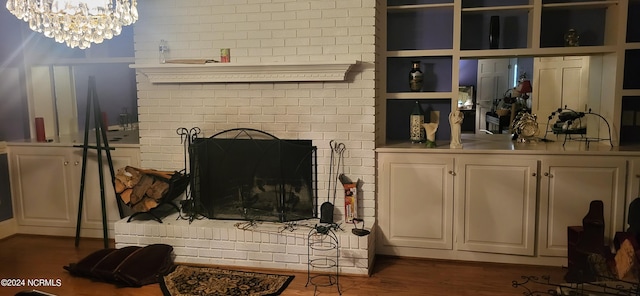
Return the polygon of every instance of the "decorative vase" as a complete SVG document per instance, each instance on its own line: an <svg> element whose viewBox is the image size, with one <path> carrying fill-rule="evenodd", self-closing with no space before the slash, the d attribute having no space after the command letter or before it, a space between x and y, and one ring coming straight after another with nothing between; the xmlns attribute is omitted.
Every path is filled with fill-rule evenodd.
<svg viewBox="0 0 640 296"><path fill-rule="evenodd" d="M424 123L423 126L426 132L426 147L429 148L434 148L438 145L436 145L436 140L435 136L438 128L438 124L437 122L435 123Z"/></svg>
<svg viewBox="0 0 640 296"><path fill-rule="evenodd" d="M422 110L418 101L416 101L414 108L410 116L410 139L412 143L423 143L425 140L426 134L425 136L425 131L423 127L424 120L424 116Z"/></svg>
<svg viewBox="0 0 640 296"><path fill-rule="evenodd" d="M499 16L491 16L490 20L489 29L489 39L490 49L498 49L499 47L500 31L500 21Z"/></svg>
<svg viewBox="0 0 640 296"><path fill-rule="evenodd" d="M410 90L416 92L421 91L423 86L423 73L420 68L422 62L418 61L412 61L412 68L409 74L409 78Z"/></svg>

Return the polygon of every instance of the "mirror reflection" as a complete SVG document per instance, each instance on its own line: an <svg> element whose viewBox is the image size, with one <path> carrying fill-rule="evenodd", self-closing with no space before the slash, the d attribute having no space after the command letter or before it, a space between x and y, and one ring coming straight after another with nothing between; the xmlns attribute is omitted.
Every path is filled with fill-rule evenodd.
<svg viewBox="0 0 640 296"><path fill-rule="evenodd" d="M470 59L462 60L460 64L460 85L466 87L475 87L474 101L475 129L468 128L464 131L478 133L511 133L511 124L519 111L525 111L535 115L542 131L546 130L549 116L560 107L582 112L600 112L600 100L604 98L603 91L607 89L608 80L603 78L604 57L599 55L587 56L529 57ZM595 133L599 130L598 124L594 123L589 131Z"/></svg>
<svg viewBox="0 0 640 296"><path fill-rule="evenodd" d="M85 126L89 76L94 76L96 80L97 95L102 113L101 119L110 130L117 129L130 128L133 122L137 122L137 114L135 70L129 68L128 63L103 63L97 64L84 63L68 65L36 65L29 68L29 81L33 114L37 117L43 117L45 121L45 133L47 137L73 135L84 130Z"/></svg>

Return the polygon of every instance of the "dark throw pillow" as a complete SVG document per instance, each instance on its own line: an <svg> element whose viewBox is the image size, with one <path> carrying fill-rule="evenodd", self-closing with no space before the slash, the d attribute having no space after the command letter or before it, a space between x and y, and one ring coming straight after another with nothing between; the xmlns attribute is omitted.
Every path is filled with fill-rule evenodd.
<svg viewBox="0 0 640 296"><path fill-rule="evenodd" d="M77 263L73 263L63 267L71 274L75 276L90 278L94 280L113 283L120 286L137 287L158 282L160 276L169 271L173 265L172 246L164 244L154 244L143 247L130 246L119 249L112 248L99 250L85 257Z"/></svg>

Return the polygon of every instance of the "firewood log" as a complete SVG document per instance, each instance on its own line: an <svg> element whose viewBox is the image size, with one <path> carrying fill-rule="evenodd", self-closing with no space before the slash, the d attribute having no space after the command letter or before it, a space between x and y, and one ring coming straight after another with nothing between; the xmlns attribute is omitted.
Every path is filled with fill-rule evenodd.
<svg viewBox="0 0 640 296"><path fill-rule="evenodd" d="M155 200L151 198L146 198L144 201L145 206L147 210L148 211L158 206L159 203Z"/></svg>
<svg viewBox="0 0 640 296"><path fill-rule="evenodd" d="M139 182L133 187L133 191L131 195L131 203L135 205L136 204L137 204L144 199L146 191L151 187L155 179L151 176L147 175L142 175Z"/></svg>
<svg viewBox="0 0 640 296"><path fill-rule="evenodd" d="M167 179L171 179L172 175L176 172L170 171L162 171L151 169L147 169L135 168L139 173L144 174L152 175L154 176L163 178L169 180Z"/></svg>
<svg viewBox="0 0 640 296"><path fill-rule="evenodd" d="M130 204L131 200L131 195L133 191L133 189L129 188L127 189L126 189L120 193L120 197L123 202L128 205Z"/></svg>
<svg viewBox="0 0 640 296"><path fill-rule="evenodd" d="M127 189L123 182L119 179L116 177L114 182L115 184L115 192L117 193L121 193L126 189Z"/></svg>
<svg viewBox="0 0 640 296"><path fill-rule="evenodd" d="M149 188L146 192L146 195L151 198L152 198L157 201L159 200L168 192L169 188L169 184L165 182L160 180L156 180Z"/></svg>

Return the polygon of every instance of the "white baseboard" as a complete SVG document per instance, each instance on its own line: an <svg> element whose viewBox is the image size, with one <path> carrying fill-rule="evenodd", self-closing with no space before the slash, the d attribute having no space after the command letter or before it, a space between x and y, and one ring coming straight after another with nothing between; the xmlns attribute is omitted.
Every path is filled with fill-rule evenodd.
<svg viewBox="0 0 640 296"><path fill-rule="evenodd" d="M10 218L10 219L0 222L0 239L2 239L13 235L17 233L17 224L15 218Z"/></svg>

